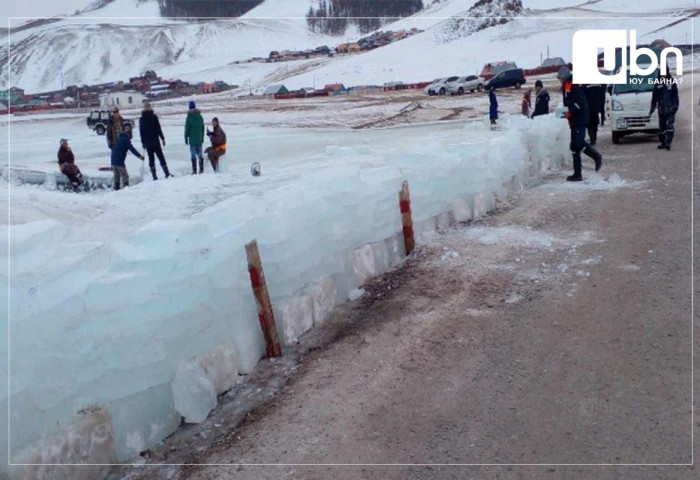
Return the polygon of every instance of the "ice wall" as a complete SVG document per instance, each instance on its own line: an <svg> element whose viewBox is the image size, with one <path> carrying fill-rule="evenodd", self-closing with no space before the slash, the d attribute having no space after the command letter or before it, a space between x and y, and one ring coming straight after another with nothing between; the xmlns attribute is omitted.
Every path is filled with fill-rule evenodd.
<svg viewBox="0 0 700 480"><path fill-rule="evenodd" d="M62 432L84 409L99 406L110 413L117 459L126 461L176 429L181 417L202 418L195 396L211 406L212 391L219 393L230 387L237 372L250 372L265 351L248 278L244 244L257 238L280 333L287 343L293 342L366 280L398 263L403 255L397 195L404 179L410 183L414 220L419 233L482 215L494 205L494 192L502 198L515 188L538 181L540 170L559 165L567 156L568 132L565 123L550 116L534 120L504 116L498 131L489 130L486 120L465 124L436 124L368 131L316 132L293 144L289 162L274 168L262 158L263 175L236 186L236 193L185 218L156 218L127 234L107 239L84 228L78 242L72 225L51 219L3 228L0 235L1 260L6 267L8 232L11 246L10 305L11 438L12 454L44 437ZM8 407L7 379L0 378L2 408ZM120 195L148 195L148 184L127 190ZM175 179L174 187L186 190L190 177ZM1 344L0 358L7 358L7 344ZM3 276L0 295L8 293Z"/></svg>

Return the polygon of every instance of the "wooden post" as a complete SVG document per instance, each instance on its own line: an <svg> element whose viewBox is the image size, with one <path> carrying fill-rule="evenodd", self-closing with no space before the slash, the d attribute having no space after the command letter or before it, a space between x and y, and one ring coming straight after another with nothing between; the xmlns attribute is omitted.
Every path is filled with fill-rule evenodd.
<svg viewBox="0 0 700 480"><path fill-rule="evenodd" d="M258 247L256 239L245 245L248 263L248 267L251 283L257 306L259 320L265 340L266 346L266 357L269 358L282 356L279 342L271 303L265 279Z"/></svg>
<svg viewBox="0 0 700 480"><path fill-rule="evenodd" d="M411 209L410 195L408 182L404 181L401 191L399 193L399 203L402 220L403 231L405 250L407 257L415 249L415 242Z"/></svg>

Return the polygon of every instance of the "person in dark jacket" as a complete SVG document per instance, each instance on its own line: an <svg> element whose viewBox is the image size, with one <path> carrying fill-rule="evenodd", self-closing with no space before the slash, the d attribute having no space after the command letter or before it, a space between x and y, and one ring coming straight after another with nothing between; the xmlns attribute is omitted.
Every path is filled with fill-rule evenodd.
<svg viewBox="0 0 700 480"><path fill-rule="evenodd" d="M541 80L537 80L535 83L535 93L536 91L535 108L531 118L540 115L545 115L549 113L549 105L550 97L548 91L544 88Z"/></svg>
<svg viewBox="0 0 700 480"><path fill-rule="evenodd" d="M659 71L658 83L655 86L652 96L651 106L649 116L653 115L654 110L658 107L659 127L659 144L657 148L662 149L670 150L674 136L675 116L679 107L679 98L677 86L669 70L664 78Z"/></svg>
<svg viewBox="0 0 700 480"><path fill-rule="evenodd" d="M153 111L151 104L146 102L139 122L140 136L143 149L147 152L149 160L149 165L152 175L153 180L157 180L157 176L155 164L155 157L157 156L166 178L171 177L161 146L161 140L164 147L165 145L165 140L158 117Z"/></svg>
<svg viewBox="0 0 700 480"><path fill-rule="evenodd" d="M498 103L494 87L490 87L488 92L490 105L489 110L489 117L492 128L496 125L498 117Z"/></svg>
<svg viewBox="0 0 700 480"><path fill-rule="evenodd" d="M573 84L573 77L571 71L568 67L562 67L556 75L562 85L563 97L563 103L567 110L566 114L569 124L571 133L570 144L570 150L572 150L574 173L567 177L567 181L582 181L581 150L595 160L595 170L598 171L602 168L602 155L585 141L586 128L589 120L589 113L586 98L583 90L579 84Z"/></svg>
<svg viewBox="0 0 700 480"><path fill-rule="evenodd" d="M131 142L131 137L128 132L120 132L112 148L111 159L111 164L114 175L114 183L113 187L115 191L120 189L120 182L123 187L129 187L129 178L125 163L126 157L129 151L143 162L145 157L135 149Z"/></svg>
<svg viewBox="0 0 700 480"><path fill-rule="evenodd" d="M213 169L215 172L219 172L219 158L224 155L225 155L227 146L226 143L226 135L219 123L218 118L214 117L212 120L212 131L207 130L206 134L209 136L212 146L205 149Z"/></svg>
<svg viewBox="0 0 700 480"><path fill-rule="evenodd" d="M189 110L186 118L185 129L185 143L189 145L191 155L192 171L193 175L197 173L197 159L199 159L199 174L203 173L203 160L202 147L205 129L204 122L201 112L197 109L194 101L189 101Z"/></svg>
<svg viewBox="0 0 700 480"><path fill-rule="evenodd" d="M108 121L106 136L109 149L111 150L120 132L124 131L124 124L123 119L120 114L118 107L114 107L113 112Z"/></svg>
<svg viewBox="0 0 700 480"><path fill-rule="evenodd" d="M589 119L587 128L591 147L597 143L597 134L601 113L604 112L605 95L605 91L603 86L599 84L589 84L591 85L586 85L584 90L588 106Z"/></svg>
<svg viewBox="0 0 700 480"><path fill-rule="evenodd" d="M77 192L83 183L83 176L79 169L75 164L74 155L67 139L63 138L60 141L60 146L57 154L59 169L69 180L74 191Z"/></svg>

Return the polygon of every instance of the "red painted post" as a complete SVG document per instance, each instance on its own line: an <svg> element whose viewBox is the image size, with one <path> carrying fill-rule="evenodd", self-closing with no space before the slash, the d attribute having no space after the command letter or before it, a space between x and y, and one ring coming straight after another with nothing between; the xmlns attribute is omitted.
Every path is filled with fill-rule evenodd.
<svg viewBox="0 0 700 480"><path fill-rule="evenodd" d="M265 340L266 346L266 357L269 358L282 356L275 323L273 312L265 279L258 247L256 239L245 245L248 263L248 267L251 284L256 301L258 316Z"/></svg>
<svg viewBox="0 0 700 480"><path fill-rule="evenodd" d="M415 249L415 243L411 207L409 187L407 181L404 181L401 191L399 193L399 204L401 213L405 250L407 257Z"/></svg>

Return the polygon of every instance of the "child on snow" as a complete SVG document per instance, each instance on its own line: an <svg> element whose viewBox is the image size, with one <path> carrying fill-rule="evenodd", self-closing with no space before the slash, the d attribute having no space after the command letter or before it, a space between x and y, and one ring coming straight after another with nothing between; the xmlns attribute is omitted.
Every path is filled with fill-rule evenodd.
<svg viewBox="0 0 700 480"><path fill-rule="evenodd" d="M135 149L131 142L131 136L129 133L122 131L118 135L116 140L112 147L111 160L111 164L114 175L114 183L113 187L115 191L120 189L120 180L123 180L122 187L129 187L129 178L125 163L126 157L129 151L143 162L145 157Z"/></svg>

